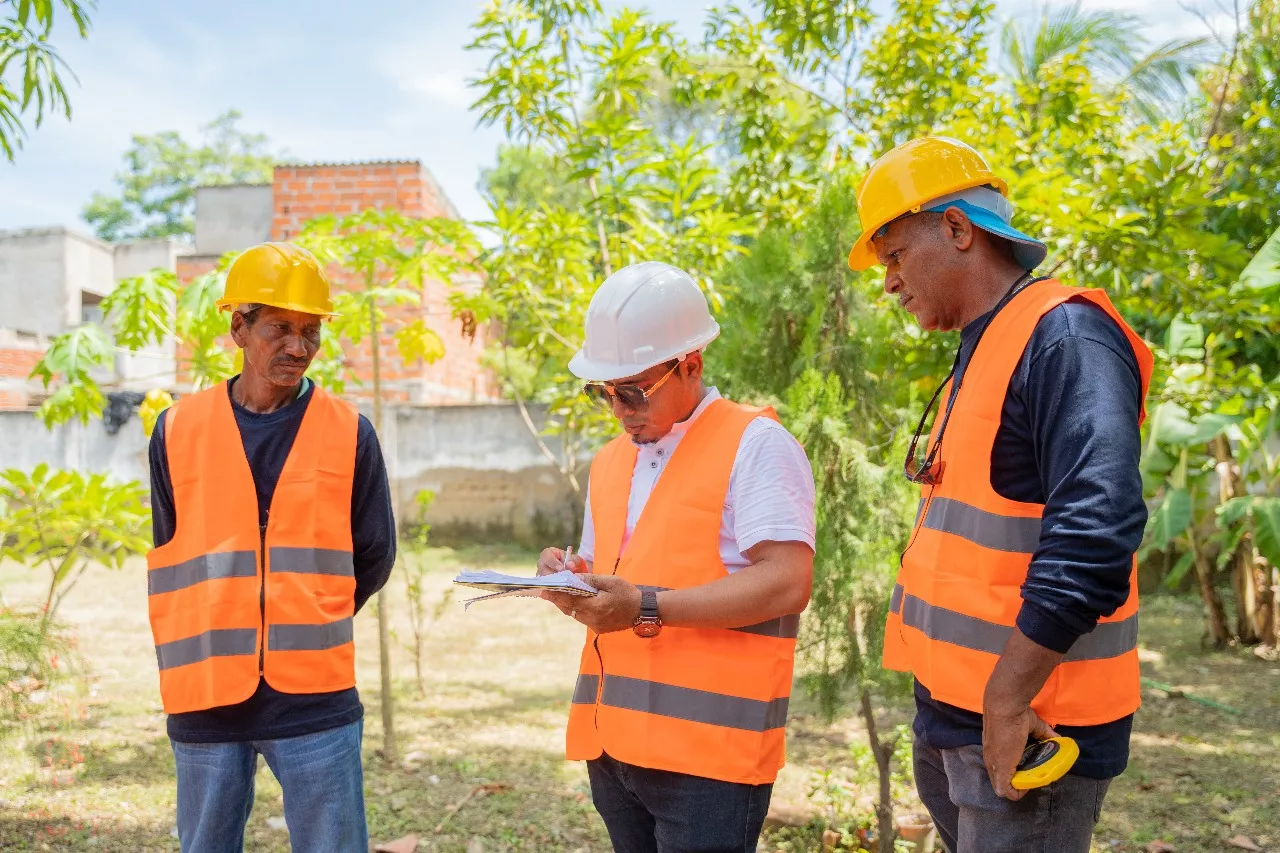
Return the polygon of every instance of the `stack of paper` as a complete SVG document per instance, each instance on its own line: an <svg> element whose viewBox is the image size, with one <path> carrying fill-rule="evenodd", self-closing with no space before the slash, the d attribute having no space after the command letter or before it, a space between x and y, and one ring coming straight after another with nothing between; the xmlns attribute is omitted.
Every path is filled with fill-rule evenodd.
<svg viewBox="0 0 1280 853"><path fill-rule="evenodd" d="M543 591L552 591L583 596L594 596L598 591L571 571L565 570L544 576L530 577L508 575L490 570L470 570L461 572L454 580L455 584L494 591L490 594L471 599L465 602L466 607L474 602L510 596L537 596Z"/></svg>

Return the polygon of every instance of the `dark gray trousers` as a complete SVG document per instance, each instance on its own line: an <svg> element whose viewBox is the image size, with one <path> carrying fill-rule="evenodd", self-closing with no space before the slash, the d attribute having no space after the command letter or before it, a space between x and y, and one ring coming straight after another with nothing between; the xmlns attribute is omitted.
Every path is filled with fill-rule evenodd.
<svg viewBox="0 0 1280 853"><path fill-rule="evenodd" d="M1045 787L1033 790L1017 803L996 796L982 759L982 748L976 745L939 750L917 740L914 749L914 770L917 789L949 853L1089 853L1091 837L1111 781L1091 779L1069 775Z"/></svg>

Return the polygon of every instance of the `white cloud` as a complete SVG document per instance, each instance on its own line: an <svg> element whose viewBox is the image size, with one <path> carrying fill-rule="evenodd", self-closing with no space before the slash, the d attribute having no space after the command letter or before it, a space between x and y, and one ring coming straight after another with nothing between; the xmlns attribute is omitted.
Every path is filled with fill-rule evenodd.
<svg viewBox="0 0 1280 853"><path fill-rule="evenodd" d="M407 90L426 95L451 106L467 107L473 99L469 91L465 77L459 72L436 72L404 79L403 84Z"/></svg>
<svg viewBox="0 0 1280 853"><path fill-rule="evenodd" d="M458 45L440 44L438 28L400 38L377 49L373 64L377 72L400 91L448 106L467 108L473 99L468 89L467 77L473 73L479 57L468 53Z"/></svg>

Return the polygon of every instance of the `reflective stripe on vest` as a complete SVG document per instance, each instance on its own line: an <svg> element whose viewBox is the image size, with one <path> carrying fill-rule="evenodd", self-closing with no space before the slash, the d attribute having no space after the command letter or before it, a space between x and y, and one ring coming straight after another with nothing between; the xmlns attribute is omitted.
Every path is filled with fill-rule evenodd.
<svg viewBox="0 0 1280 853"><path fill-rule="evenodd" d="M279 624L271 625L268 632L268 649L275 651L313 651L330 649L353 641L353 621L350 617L332 623L320 624Z"/></svg>
<svg viewBox="0 0 1280 853"><path fill-rule="evenodd" d="M1013 632L1012 627L993 623L930 603L905 593L901 585L895 585L891 601L891 612L899 615L904 625L917 629L931 640L944 642L981 652L999 655ZM1065 656L1065 661L1103 660L1134 651L1137 647L1138 614L1135 613L1117 622L1099 623L1092 632L1080 636Z"/></svg>
<svg viewBox="0 0 1280 853"><path fill-rule="evenodd" d="M353 555L351 551L292 547L272 547L270 551L272 571L277 573L284 572L354 577Z"/></svg>
<svg viewBox="0 0 1280 853"><path fill-rule="evenodd" d="M604 752L624 763L750 785L773 782L784 761L785 728L799 615L789 614L759 624L733 629L692 629L666 626L656 639L644 641L628 630L601 635L588 633L573 694L567 738L569 760L595 759ZM720 400L707 407L690 427L659 478L623 554L621 544L637 450L624 435L597 453L591 469L592 518L596 528L596 570L615 572L643 590L659 592L705 584L728 576L719 554L720 525L732 467L744 431L754 418L774 414Z"/></svg>
<svg viewBox="0 0 1280 853"><path fill-rule="evenodd" d="M235 704L250 697L264 678L274 689L289 693L326 693L354 686L353 624L355 587L350 518L358 419L354 407L317 388L313 393L273 495L265 532L259 526L256 491L225 384L185 398L168 412L165 431L177 526L172 540L148 554L148 600L164 707L171 714Z"/></svg>
<svg viewBox="0 0 1280 853"><path fill-rule="evenodd" d="M148 594L153 595L185 589L207 581L215 579L256 577L257 572L256 553L251 551L239 551L205 554L172 566L164 566L148 572Z"/></svg>
<svg viewBox="0 0 1280 853"><path fill-rule="evenodd" d="M1041 522L1039 517L1004 516L950 498L933 498L923 521L924 528L953 534L993 550L1031 554L1037 549L1041 532Z"/></svg>
<svg viewBox="0 0 1280 853"><path fill-rule="evenodd" d="M600 676L580 675L574 691L573 701L578 704L595 704L598 692L602 705L645 712L662 716L753 732L762 732L785 727L789 697L780 697L767 702L620 676L605 675L603 692L600 692Z"/></svg>
<svg viewBox="0 0 1280 853"><path fill-rule="evenodd" d="M992 454L1009 383L1042 316L1070 299L1088 300L1110 315L1128 338L1138 364L1144 398L1151 379L1152 357L1149 348L1121 319L1103 293L1065 287L1051 280L1028 285L995 316L971 358L954 399L939 456L943 471L936 485L923 485L913 532L891 598L884 645L884 666L912 672L938 701L981 713L985 685L1014 628L1022 605L1021 588L1041 539L1043 505L1011 501L997 494L991 485ZM1050 725L1093 725L1114 721L1134 712L1140 700L1137 652L1138 606L1135 561L1131 563L1129 599L1075 642L1031 706ZM938 417L929 444L937 442Z"/></svg>
<svg viewBox="0 0 1280 853"><path fill-rule="evenodd" d="M165 670L201 662L216 656L257 655L257 631L253 629L214 629L194 636L157 645L156 650L159 670Z"/></svg>

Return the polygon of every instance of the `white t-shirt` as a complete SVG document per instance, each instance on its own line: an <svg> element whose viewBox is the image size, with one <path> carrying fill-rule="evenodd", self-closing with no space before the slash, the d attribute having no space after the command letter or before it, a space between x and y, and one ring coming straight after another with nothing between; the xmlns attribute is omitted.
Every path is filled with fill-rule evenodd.
<svg viewBox="0 0 1280 853"><path fill-rule="evenodd" d="M769 418L757 417L746 428L736 454L722 516L719 550L724 565L730 573L751 564L744 553L763 541L797 541L815 547L815 488L810 465L801 445L781 424ZM712 387L689 419L674 426L669 434L656 442L638 445L638 454L633 474L622 546L624 551L651 493L679 443L693 423L721 394ZM580 555L590 563L594 560L595 534L588 488Z"/></svg>

